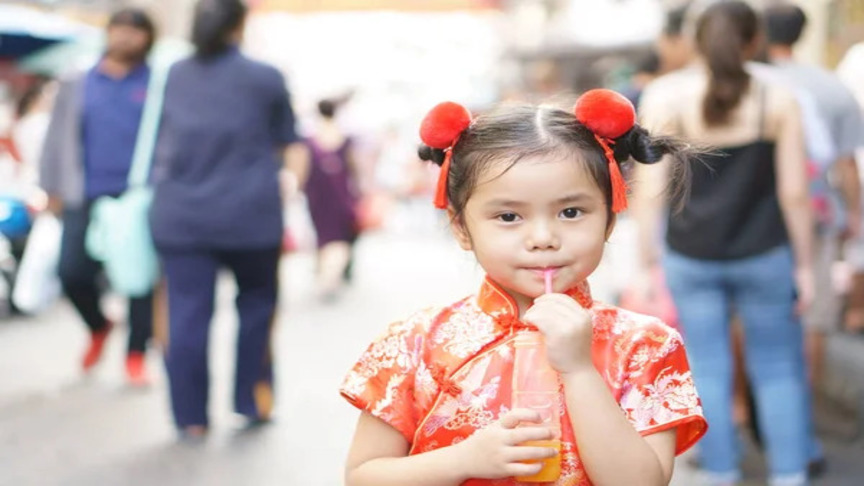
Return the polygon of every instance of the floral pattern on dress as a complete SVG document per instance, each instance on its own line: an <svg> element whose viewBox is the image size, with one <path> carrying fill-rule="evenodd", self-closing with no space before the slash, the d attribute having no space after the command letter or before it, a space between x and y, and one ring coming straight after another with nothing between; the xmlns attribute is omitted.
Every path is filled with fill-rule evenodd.
<svg viewBox="0 0 864 486"><path fill-rule="evenodd" d="M513 369L513 323L517 314L515 303L496 285L487 279L476 296L469 297L444 308L423 311L402 322L393 324L385 334L373 342L345 378L340 392L353 405L383 420L402 433L411 446L410 454L417 454L453 445L493 423L509 410ZM695 443L705 432L706 426L680 335L657 319L623 310L591 300L587 282L566 293L591 311L593 318L592 360L633 427L644 435L677 427L676 453L681 453ZM562 405L562 474L554 486L587 486L591 485L580 459L566 407ZM514 479L498 480L468 480L465 485L520 485ZM560 398L565 403L563 387Z"/></svg>
<svg viewBox="0 0 864 486"><path fill-rule="evenodd" d="M447 353L458 358L464 359L476 353L482 346L488 342L489 336L494 333L495 324L493 319L489 316L472 312L457 312L435 332L431 341L436 345L443 346Z"/></svg>

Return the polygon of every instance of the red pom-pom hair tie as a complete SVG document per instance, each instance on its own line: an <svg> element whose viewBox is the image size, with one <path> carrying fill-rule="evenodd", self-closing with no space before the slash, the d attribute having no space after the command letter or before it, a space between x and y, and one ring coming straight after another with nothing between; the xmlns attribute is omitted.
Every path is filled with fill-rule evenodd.
<svg viewBox="0 0 864 486"><path fill-rule="evenodd" d="M436 208L446 209L448 205L447 192L448 178L451 162L453 146L457 143L460 136L469 126L471 122L471 114L465 107L453 102L444 102L435 106L423 119L420 129L420 137L424 144L434 149L446 150L445 158L440 170L434 202Z"/></svg>
<svg viewBox="0 0 864 486"><path fill-rule="evenodd" d="M594 133L595 138L603 149L608 162L612 191L612 211L617 214L627 208L627 194L628 188L616 160L612 148L615 139L625 134L635 125L636 117L635 109L629 100L617 92L605 89L594 89L585 93L578 99L574 108L574 113L578 121Z"/></svg>

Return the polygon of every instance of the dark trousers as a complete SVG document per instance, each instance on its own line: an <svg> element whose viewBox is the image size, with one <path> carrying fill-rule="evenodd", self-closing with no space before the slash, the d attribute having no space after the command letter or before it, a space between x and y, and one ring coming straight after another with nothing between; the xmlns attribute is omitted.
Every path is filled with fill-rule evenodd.
<svg viewBox="0 0 864 486"><path fill-rule="evenodd" d="M169 321L168 345L165 359L170 385L172 408L177 426L208 425L207 406L209 393L208 348L210 326L214 310L216 281L219 269L224 266L231 270L236 280L238 291L235 302L239 317L235 374L234 405L237 412L253 420L268 418L272 408L272 390L273 376L271 350L271 332L277 304L277 275L280 249L227 251L205 250L183 250L159 248L167 284Z"/></svg>
<svg viewBox="0 0 864 486"><path fill-rule="evenodd" d="M63 210L63 230L60 261L58 271L64 292L92 332L97 332L105 329L108 322L100 306L100 301L105 289L101 264L90 257L85 248L86 231L90 221L90 203L81 208ZM152 294L143 297L130 299L129 308L129 329L128 352L144 352L148 341L152 335L153 305Z"/></svg>

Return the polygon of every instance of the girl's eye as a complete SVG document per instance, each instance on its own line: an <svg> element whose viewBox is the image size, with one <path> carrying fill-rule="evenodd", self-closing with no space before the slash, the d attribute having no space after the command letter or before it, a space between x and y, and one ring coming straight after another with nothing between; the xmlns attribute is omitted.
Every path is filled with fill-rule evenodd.
<svg viewBox="0 0 864 486"><path fill-rule="evenodd" d="M518 221L519 217L517 214L513 213L502 213L497 216L497 219L501 221L506 223L510 223Z"/></svg>
<svg viewBox="0 0 864 486"><path fill-rule="evenodd" d="M578 209L574 208L566 208L560 213L563 218L568 219L574 219L578 217L582 214L582 211Z"/></svg>

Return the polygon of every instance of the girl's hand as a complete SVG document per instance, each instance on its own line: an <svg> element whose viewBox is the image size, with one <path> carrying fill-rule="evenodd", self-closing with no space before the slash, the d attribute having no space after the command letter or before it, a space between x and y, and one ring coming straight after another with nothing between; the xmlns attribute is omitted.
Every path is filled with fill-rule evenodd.
<svg viewBox="0 0 864 486"><path fill-rule="evenodd" d="M498 422L476 432L468 438L452 447L468 478L485 479L496 479L517 476L529 476L539 473L543 466L542 462L527 464L521 461L537 461L554 456L559 452L555 449L546 447L521 446L527 441L546 440L553 438L553 433L549 428L523 425L527 423L541 423L541 416L533 410L517 409L504 414Z"/></svg>
<svg viewBox="0 0 864 486"><path fill-rule="evenodd" d="M545 337L548 359L553 368L562 374L577 371L594 369L591 357L592 325L591 314L572 298L566 295L553 293L540 296L535 301L533 306L526 311L523 317L523 321L535 325Z"/></svg>

